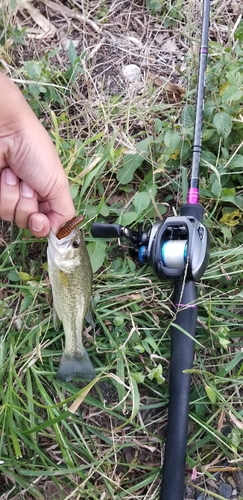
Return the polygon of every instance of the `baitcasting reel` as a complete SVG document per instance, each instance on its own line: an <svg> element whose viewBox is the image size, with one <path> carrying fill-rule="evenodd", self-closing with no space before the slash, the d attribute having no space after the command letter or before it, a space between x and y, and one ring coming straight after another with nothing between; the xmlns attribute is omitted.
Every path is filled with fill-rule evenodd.
<svg viewBox="0 0 243 500"><path fill-rule="evenodd" d="M169 217L164 221L157 221L149 230L144 231L141 224L139 224L138 231L116 224L94 223L91 228L91 233L94 238L101 238L108 239L125 237L138 252L138 258L141 263L148 263L160 279L167 278L175 280L179 280L186 270L187 279L194 281L198 281L203 274L207 266L209 258L209 238L207 230L201 222L193 216L180 215L180 216Z"/></svg>

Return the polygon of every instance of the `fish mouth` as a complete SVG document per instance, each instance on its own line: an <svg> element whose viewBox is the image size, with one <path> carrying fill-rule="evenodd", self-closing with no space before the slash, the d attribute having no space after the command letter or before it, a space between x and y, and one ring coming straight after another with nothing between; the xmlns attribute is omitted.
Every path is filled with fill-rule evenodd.
<svg viewBox="0 0 243 500"><path fill-rule="evenodd" d="M64 251L68 249L71 245L73 240L76 239L79 241L79 232L75 227L70 234L60 239L51 231L49 232L48 236L48 240L51 245L56 249L58 249L58 251Z"/></svg>

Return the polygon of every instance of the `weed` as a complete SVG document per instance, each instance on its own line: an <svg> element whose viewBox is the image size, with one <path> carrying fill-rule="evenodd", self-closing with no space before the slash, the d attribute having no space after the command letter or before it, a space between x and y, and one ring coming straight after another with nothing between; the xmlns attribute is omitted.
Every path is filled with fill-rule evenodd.
<svg viewBox="0 0 243 500"><path fill-rule="evenodd" d="M95 274L94 287L95 333L86 327L84 334L85 343L97 372L109 385L105 403L91 387L82 388L76 383L59 384L56 379L56 371L62 351L63 336L53 331L51 294L47 271L45 241L35 241L28 231L9 230L7 224L2 225L1 279L0 298L1 324L0 354L1 364L0 450L1 490L9 498L77 498L108 499L157 499L168 395L168 372L170 352L170 327L173 320L172 303L173 285L168 282L159 282L150 269L138 266L125 247L114 242L94 241L89 234L93 220L113 222L135 226L144 220L147 225L177 211L185 197L193 136L196 63L196 56L189 46L198 34L199 13L196 8L194 21L189 3L183 13L181 0L164 6L161 2L149 2L150 13L138 3L106 6L93 4L83 24L78 2L52 2L44 7L36 4L60 29L60 38L33 38L31 15L27 19L16 4L5 3L0 15L1 38L0 55L2 64L20 85L27 100L47 128L55 144L70 182L71 193L78 213L85 212L86 217L83 229ZM198 287L199 317L190 407L191 419L187 463L190 470L196 467L201 475L198 487L205 491L211 488L214 464L220 467L224 459L240 468L242 452L242 414L240 402L242 381L242 206L242 99L243 95L242 64L242 22L235 31L233 41L216 21L232 28L232 15L222 10L221 2L214 2L212 13L219 41L212 30L206 86L200 197L205 208L205 222L211 234L212 247L210 264ZM144 71L145 84L140 94L135 94L123 83L116 85L121 65L137 62ZM165 40L169 29L170 37L177 36L179 58L175 52L162 58L157 36ZM62 40L63 32L70 43L66 51ZM70 39L79 39L81 45L75 46ZM75 23L75 29L67 25L67 19ZM147 67L157 76L151 80ZM172 74L174 87L168 87ZM136 15L130 16L131 9L136 8ZM152 36L144 42L145 32ZM168 69L165 76L161 70L162 66ZM123 30L116 31L117 21Z"/></svg>

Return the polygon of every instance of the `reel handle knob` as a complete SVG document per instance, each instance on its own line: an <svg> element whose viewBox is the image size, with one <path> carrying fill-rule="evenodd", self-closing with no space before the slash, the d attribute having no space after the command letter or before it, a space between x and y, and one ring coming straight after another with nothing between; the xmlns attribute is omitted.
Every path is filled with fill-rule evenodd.
<svg viewBox="0 0 243 500"><path fill-rule="evenodd" d="M91 227L91 233L94 238L101 238L108 239L119 238L123 233L123 228L124 227L119 224L115 224L97 223L93 223Z"/></svg>

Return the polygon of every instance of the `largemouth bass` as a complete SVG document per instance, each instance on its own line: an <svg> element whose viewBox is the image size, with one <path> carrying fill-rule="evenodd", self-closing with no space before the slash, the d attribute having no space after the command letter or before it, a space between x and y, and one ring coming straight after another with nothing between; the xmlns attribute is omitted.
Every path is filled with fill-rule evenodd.
<svg viewBox="0 0 243 500"><path fill-rule="evenodd" d="M61 228L56 237L51 230L48 236L48 243L47 254L49 275L52 288L53 302L54 329L58 330L58 325L62 321L65 337L65 347L57 373L57 378L65 381L69 381L75 378L83 379L87 381L91 380L97 376L82 341L82 334L84 319L89 309L91 300L92 290L92 270L89 257L81 231L76 226L83 220L83 216L75 217Z"/></svg>

